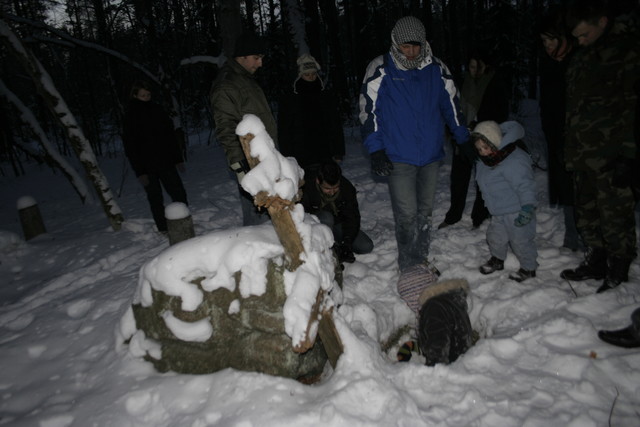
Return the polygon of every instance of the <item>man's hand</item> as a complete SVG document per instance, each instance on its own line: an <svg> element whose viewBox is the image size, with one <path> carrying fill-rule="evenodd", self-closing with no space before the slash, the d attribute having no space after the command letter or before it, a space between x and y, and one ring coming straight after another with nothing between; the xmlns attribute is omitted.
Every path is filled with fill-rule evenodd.
<svg viewBox="0 0 640 427"><path fill-rule="evenodd" d="M344 241L339 243L337 249L339 261L342 263L353 263L355 260L355 256L352 250L351 244L348 243Z"/></svg>
<svg viewBox="0 0 640 427"><path fill-rule="evenodd" d="M246 173L250 171L250 168L248 163L246 159L243 159L230 165L230 167L232 170L236 175L238 182L239 183L240 183L246 174Z"/></svg>
<svg viewBox="0 0 640 427"><path fill-rule="evenodd" d="M376 175L383 176L388 176L393 169L393 165L387 156L384 150L379 150L371 153L371 164L372 170Z"/></svg>

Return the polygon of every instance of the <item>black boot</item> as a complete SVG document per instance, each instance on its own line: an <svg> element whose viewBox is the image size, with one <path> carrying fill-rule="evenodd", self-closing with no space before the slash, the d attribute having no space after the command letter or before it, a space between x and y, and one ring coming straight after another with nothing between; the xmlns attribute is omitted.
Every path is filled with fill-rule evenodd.
<svg viewBox="0 0 640 427"><path fill-rule="evenodd" d="M608 269L603 283L595 293L601 293L614 288L628 280L628 273L631 262L630 259L623 258L616 256L611 256L608 260Z"/></svg>
<svg viewBox="0 0 640 427"><path fill-rule="evenodd" d="M607 258L606 251L602 248L587 248L585 255L585 260L576 268L563 270L560 275L563 279L575 281L581 281L591 279L601 280L606 276L607 268Z"/></svg>
<svg viewBox="0 0 640 427"><path fill-rule="evenodd" d="M637 331L631 325L623 329L611 331L602 330L598 332L598 336L601 340L613 345L626 348L633 348L640 347L640 336L638 336Z"/></svg>
<svg viewBox="0 0 640 427"><path fill-rule="evenodd" d="M496 271L504 270L504 261L499 259L496 257L492 256L486 263L479 267L479 271L483 274L490 274Z"/></svg>

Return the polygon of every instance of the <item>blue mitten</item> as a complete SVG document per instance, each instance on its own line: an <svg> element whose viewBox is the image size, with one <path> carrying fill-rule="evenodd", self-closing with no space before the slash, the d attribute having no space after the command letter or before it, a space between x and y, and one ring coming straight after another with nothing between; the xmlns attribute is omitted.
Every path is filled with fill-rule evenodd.
<svg viewBox="0 0 640 427"><path fill-rule="evenodd" d="M532 219L535 208L533 205L526 205L522 206L517 218L514 221L514 225L517 227L522 227L530 223Z"/></svg>

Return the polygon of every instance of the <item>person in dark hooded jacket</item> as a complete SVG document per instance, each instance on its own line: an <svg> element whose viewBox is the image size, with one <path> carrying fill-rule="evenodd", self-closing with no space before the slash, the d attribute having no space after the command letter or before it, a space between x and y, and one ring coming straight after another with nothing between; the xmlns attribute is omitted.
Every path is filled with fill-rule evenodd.
<svg viewBox="0 0 640 427"><path fill-rule="evenodd" d="M306 175L311 176L322 163L330 160L341 161L345 153L345 147L344 136L337 101L332 92L325 88L322 80L319 75L320 67L314 57L308 54L302 54L297 61L299 74L294 83L293 92L281 99L278 120L278 136L280 152L284 155L294 157L304 170Z"/></svg>
<svg viewBox="0 0 640 427"><path fill-rule="evenodd" d="M425 364L430 367L438 363L448 364L454 362L471 347L473 332L468 314L468 308L466 297L469 292L469 285L465 279L453 279L438 281L439 271L432 265L426 261L415 265L403 271L397 284L397 288L400 295L407 304L417 315L417 343L410 341L402 345L398 353L398 361L410 361L412 351L418 350L425 358Z"/></svg>
<svg viewBox="0 0 640 427"><path fill-rule="evenodd" d="M154 221L159 232L167 232L167 224L164 212L163 187L173 201L187 204L187 195L178 171L184 171L184 160L181 148L177 140L173 124L169 116L160 105L152 101L150 85L143 81L137 81L132 85L129 104L124 118L123 129L123 141L125 153L128 158L132 168L146 192Z"/></svg>

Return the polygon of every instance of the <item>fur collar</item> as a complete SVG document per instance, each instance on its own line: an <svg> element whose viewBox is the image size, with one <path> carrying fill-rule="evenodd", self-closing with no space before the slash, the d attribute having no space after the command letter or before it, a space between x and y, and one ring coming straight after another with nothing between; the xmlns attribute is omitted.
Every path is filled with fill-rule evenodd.
<svg viewBox="0 0 640 427"><path fill-rule="evenodd" d="M434 297L451 291L460 290L464 291L465 295L469 293L469 286L467 280L463 279L451 279L449 280L444 280L437 283L432 286L430 286L422 292L419 298L419 306L421 307L425 302Z"/></svg>

